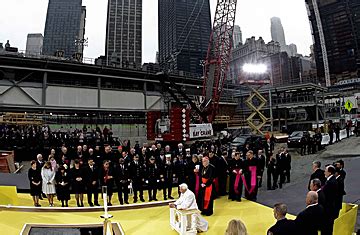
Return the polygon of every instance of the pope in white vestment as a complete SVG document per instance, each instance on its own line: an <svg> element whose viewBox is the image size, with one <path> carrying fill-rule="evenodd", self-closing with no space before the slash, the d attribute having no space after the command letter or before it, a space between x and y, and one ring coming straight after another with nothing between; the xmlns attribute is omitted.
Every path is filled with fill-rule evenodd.
<svg viewBox="0 0 360 235"><path fill-rule="evenodd" d="M175 208L179 210L198 210L198 205L197 207L196 199L194 193L190 190L188 188L187 184L182 184L179 186L181 194L180 198L170 205L170 207ZM192 214L191 217L191 229L193 230L197 229L195 230L202 232L206 232L208 229L208 222L202 217L198 214Z"/></svg>

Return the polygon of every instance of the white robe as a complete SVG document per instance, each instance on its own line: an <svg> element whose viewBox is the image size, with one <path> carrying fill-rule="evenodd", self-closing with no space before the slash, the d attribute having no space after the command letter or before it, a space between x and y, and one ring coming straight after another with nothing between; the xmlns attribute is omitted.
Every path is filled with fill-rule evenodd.
<svg viewBox="0 0 360 235"><path fill-rule="evenodd" d="M197 207L196 199L194 194L191 190L187 189L185 192L181 194L179 199L175 201L176 209L181 210L198 210L198 205ZM208 229L208 223L203 217L198 214L192 214L191 219L191 229L195 229L202 232L206 232Z"/></svg>

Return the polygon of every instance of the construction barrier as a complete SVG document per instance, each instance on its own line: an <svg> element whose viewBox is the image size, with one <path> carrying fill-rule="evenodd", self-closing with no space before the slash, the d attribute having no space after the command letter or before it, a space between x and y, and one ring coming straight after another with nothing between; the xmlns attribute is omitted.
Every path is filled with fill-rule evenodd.
<svg viewBox="0 0 360 235"><path fill-rule="evenodd" d="M18 199L16 186L0 186L0 205L18 205Z"/></svg>
<svg viewBox="0 0 360 235"><path fill-rule="evenodd" d="M338 218L334 221L334 225L333 234L336 235L352 235L354 232L356 222L357 218L358 209L358 205L354 204L349 204L343 203L343 206L340 212L340 214Z"/></svg>

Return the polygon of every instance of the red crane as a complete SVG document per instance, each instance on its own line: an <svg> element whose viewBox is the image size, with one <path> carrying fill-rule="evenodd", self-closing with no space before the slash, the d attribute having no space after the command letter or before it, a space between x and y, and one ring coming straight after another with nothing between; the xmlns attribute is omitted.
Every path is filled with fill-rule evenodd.
<svg viewBox="0 0 360 235"><path fill-rule="evenodd" d="M220 99L227 76L231 54L232 42L236 11L237 0L218 0L214 20L212 32L210 37L206 61L205 62L204 72L203 95L204 99L203 108L208 115L207 121L211 123L214 119L217 113Z"/></svg>
<svg viewBox="0 0 360 235"><path fill-rule="evenodd" d="M218 111L220 98L223 91L223 87L227 77L228 70L231 54L232 42L235 19L237 0L218 0L214 20L213 27L209 42L207 56L205 61L204 70L203 95L204 99L199 108L180 86L170 79L168 74L163 72L156 74L165 91L169 92L174 99L181 107L182 103L175 93L175 91L185 99L192 109L196 111L200 117L203 123L212 123ZM155 139L167 141L185 141L190 138L187 133L189 133L190 115L190 109L176 108L175 106L170 112L170 132L159 135L155 129L156 123L161 121L161 112L158 111L148 112L147 121L147 131L148 139ZM182 121L179 117L185 117ZM157 129L162 129L158 127Z"/></svg>

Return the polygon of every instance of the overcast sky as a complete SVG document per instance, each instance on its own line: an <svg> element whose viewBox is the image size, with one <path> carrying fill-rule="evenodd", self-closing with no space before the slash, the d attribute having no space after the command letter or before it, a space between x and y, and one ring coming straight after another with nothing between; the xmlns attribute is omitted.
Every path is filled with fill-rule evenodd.
<svg viewBox="0 0 360 235"><path fill-rule="evenodd" d="M243 40L252 36L262 36L266 42L271 41L270 26L270 18L276 16L281 18L284 29L287 44L294 43L298 46L298 52L307 55L311 52L309 48L312 43L312 38L304 0L238 0L236 20L236 24L240 25L243 33ZM0 42L5 42L10 39L11 46L17 47L21 50L25 50L26 46L26 38L28 33L43 33L45 24L48 0L9 0L5 1L1 1L0 26ZM86 36L89 40L89 46L85 50L85 57L95 58L104 54L107 6L107 0L83 0L83 5L87 6L87 13ZM143 0L143 62L151 62L155 61L155 55L158 47L157 26L157 0ZM212 14L214 14L217 0L210 0Z"/></svg>

